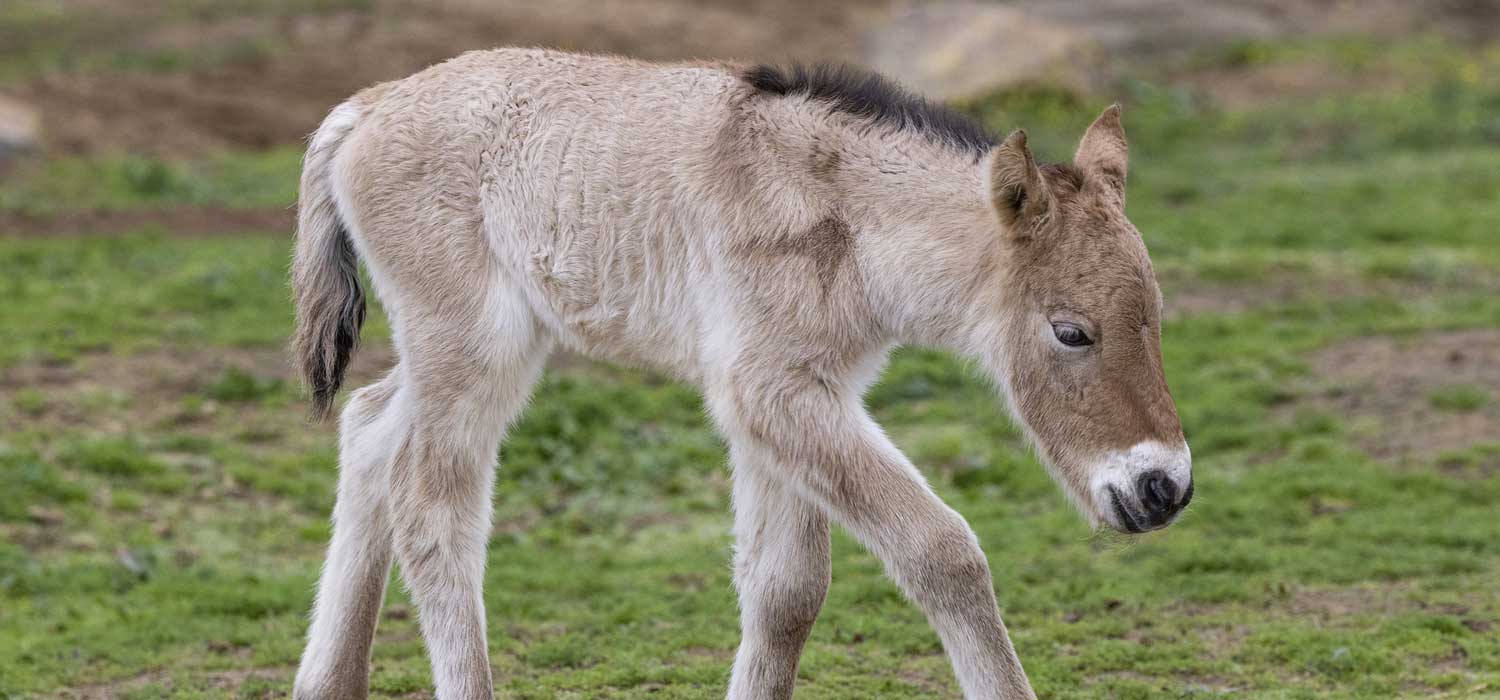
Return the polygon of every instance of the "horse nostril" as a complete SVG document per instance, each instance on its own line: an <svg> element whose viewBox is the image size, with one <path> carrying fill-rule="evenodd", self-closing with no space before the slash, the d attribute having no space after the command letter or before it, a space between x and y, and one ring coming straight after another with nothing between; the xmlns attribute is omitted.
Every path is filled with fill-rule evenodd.
<svg viewBox="0 0 1500 700"><path fill-rule="evenodd" d="M1189 484L1182 497L1181 501L1178 505L1179 508L1186 508L1192 500L1194 492L1194 483L1190 476Z"/></svg>
<svg viewBox="0 0 1500 700"><path fill-rule="evenodd" d="M1161 470L1151 470L1138 477L1137 491L1142 504L1154 520L1166 519L1180 507L1176 504L1178 492L1175 483Z"/></svg>

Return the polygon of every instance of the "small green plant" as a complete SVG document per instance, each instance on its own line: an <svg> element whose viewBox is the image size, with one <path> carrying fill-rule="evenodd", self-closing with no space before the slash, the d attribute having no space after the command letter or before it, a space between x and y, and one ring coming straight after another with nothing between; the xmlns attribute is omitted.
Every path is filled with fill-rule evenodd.
<svg viewBox="0 0 1500 700"><path fill-rule="evenodd" d="M82 501L87 498L87 491L79 484L69 478L52 465L44 461L35 452L14 449L0 442L0 520L18 520L28 517L34 508L43 508Z"/></svg>
<svg viewBox="0 0 1500 700"><path fill-rule="evenodd" d="M132 491L118 490L113 490L110 496L110 507L118 511L132 513L141 511L144 504L140 495Z"/></svg>
<svg viewBox="0 0 1500 700"><path fill-rule="evenodd" d="M167 193L174 185L177 178L171 169L162 161L138 157L134 157L123 162L122 169L123 178L133 194L145 199L158 198Z"/></svg>
<svg viewBox="0 0 1500 700"><path fill-rule="evenodd" d="M29 388L17 391L13 397L12 402L16 409L30 417L35 417L41 414L46 408L46 397L41 391Z"/></svg>
<svg viewBox="0 0 1500 700"><path fill-rule="evenodd" d="M110 437L106 438L78 440L64 446L61 452L61 462L68 467L88 471L107 476L128 477L142 477L162 473L166 466L146 453L139 441L129 437Z"/></svg>
<svg viewBox="0 0 1500 700"><path fill-rule="evenodd" d="M1486 405L1489 399L1487 391L1480 387L1469 385L1455 385L1437 390L1430 395L1429 401L1433 407L1443 411L1463 413L1476 411Z"/></svg>
<svg viewBox="0 0 1500 700"><path fill-rule="evenodd" d="M207 395L216 400L230 402L247 402L263 400L280 392L285 383L279 378L263 378L239 367L231 366L223 371L219 378L205 388Z"/></svg>

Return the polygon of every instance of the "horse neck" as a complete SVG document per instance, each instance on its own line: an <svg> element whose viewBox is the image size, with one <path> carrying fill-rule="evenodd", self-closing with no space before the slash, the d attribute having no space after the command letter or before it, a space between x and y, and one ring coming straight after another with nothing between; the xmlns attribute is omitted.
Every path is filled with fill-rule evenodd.
<svg viewBox="0 0 1500 700"><path fill-rule="evenodd" d="M863 234L859 240L860 259L873 307L881 325L890 330L895 342L967 352L977 327L984 324L986 311L993 312L998 302L994 293L1003 262L999 242L1000 222L985 199L980 166L973 156L928 148L922 160L855 160L843 181L849 184L844 199Z"/></svg>

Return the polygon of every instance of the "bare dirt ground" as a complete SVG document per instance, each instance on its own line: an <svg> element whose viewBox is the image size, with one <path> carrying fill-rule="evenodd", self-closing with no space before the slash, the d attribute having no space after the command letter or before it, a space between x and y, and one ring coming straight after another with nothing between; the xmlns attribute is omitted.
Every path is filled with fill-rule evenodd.
<svg viewBox="0 0 1500 700"><path fill-rule="evenodd" d="M115 700L119 698L143 697L145 693L172 687L173 677L170 672L156 671L110 683L90 685L67 690L52 697L58 700ZM284 684L292 676L294 668L276 668L233 669L208 674L198 679L197 687L215 690L235 690L235 697L281 697L270 693L246 696L240 694L240 689L256 681L268 683ZM431 697L427 693L414 697Z"/></svg>
<svg viewBox="0 0 1500 700"><path fill-rule="evenodd" d="M75 210L44 214L32 214L24 212L0 212L0 237L36 237L90 235L108 235L151 229L181 236L234 235L254 231L293 231L296 211L284 207L246 209L198 206L179 206L170 208L121 210Z"/></svg>
<svg viewBox="0 0 1500 700"><path fill-rule="evenodd" d="M1376 457L1394 460L1430 458L1442 452L1500 440L1500 397L1492 395L1500 388L1500 330L1473 330L1396 339L1380 337L1360 338L1326 348L1311 360L1319 386L1310 398L1314 406L1350 419L1358 443ZM1433 395L1455 387L1468 387L1492 394L1481 405L1459 409L1434 406ZM1499 462L1483 465L1485 471L1500 469Z"/></svg>

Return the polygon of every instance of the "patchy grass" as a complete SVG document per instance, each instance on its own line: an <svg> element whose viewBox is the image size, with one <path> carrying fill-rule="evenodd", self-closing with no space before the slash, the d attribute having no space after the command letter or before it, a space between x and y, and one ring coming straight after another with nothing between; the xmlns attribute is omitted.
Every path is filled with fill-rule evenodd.
<svg viewBox="0 0 1500 700"><path fill-rule="evenodd" d="M222 401L245 402L263 400L283 394L287 384L279 377L262 377L236 366L232 366L224 370L220 377L205 389L206 396Z"/></svg>
<svg viewBox="0 0 1500 700"><path fill-rule="evenodd" d="M0 51L0 85L42 73L60 71L113 74L124 72L170 73L188 68L210 67L230 61L254 61L281 47L273 32L226 33L215 41L187 42L164 40L161 35L190 35L206 26L237 20L267 20L369 8L369 0L273 0L262 2L207 0L172 0L152 3L126 11L121 8L62 0L10 0L0 10Z"/></svg>
<svg viewBox="0 0 1500 700"><path fill-rule="evenodd" d="M1493 434L1393 461L1365 437L1407 423L1414 410L1436 427L1487 415L1493 400L1470 411L1438 410L1454 398L1414 370L1389 383L1406 393L1386 395L1340 367L1380 372L1433 357L1483 377L1500 316L1494 232L1500 222L1500 142L1490 128L1498 94L1493 82L1462 80L1463 64L1488 58L1456 54L1454 82L1403 82L1400 90L1308 97L1250 112L1224 111L1187 93L1136 83L1126 109L1133 149L1131 208L1173 296L1213 293L1233 300L1184 306L1164 327L1165 364L1194 453L1199 496L1181 522L1165 532L1124 542L1092 536L1035 461L989 389L949 356L901 350L868 404L944 496L971 520L991 557L1006 620L1040 696L1071 699L1235 696L1265 698L1465 697L1500 687L1500 518L1500 469ZM307 424L279 355L291 317L284 278L288 241L282 234L191 239L146 232L115 238L0 239L0 322L8 341L0 346L0 697L278 698L289 688L324 543L335 478L332 428ZM721 694L738 635L729 573L728 479L722 450L693 391L651 374L571 362L550 372L502 451L486 589L492 658L501 692L515 698L703 698ZM958 696L935 635L856 542L835 536L835 581L803 662L798 698ZM997 127L1026 124L1047 157L1061 158L1099 105L1040 87L973 106ZM374 653L374 697L421 697L430 681L410 601L392 585ZM76 206L128 207L198 202L168 176L159 193L117 190L121 179L104 167L95 183L75 184ZM266 184L224 185L222 202L284 196L295 170L277 165ZM379 372L386 327L375 318L354 384Z"/></svg>
<svg viewBox="0 0 1500 700"><path fill-rule="evenodd" d="M1348 427L1347 434L1373 455L1398 461L1414 457L1420 462L1443 451L1464 449L1500 436L1500 408L1488 404L1488 387L1500 386L1500 333L1493 330L1439 331L1426 330L1397 337L1356 338L1326 347L1311 357L1312 372L1302 404L1341 416Z"/></svg>

